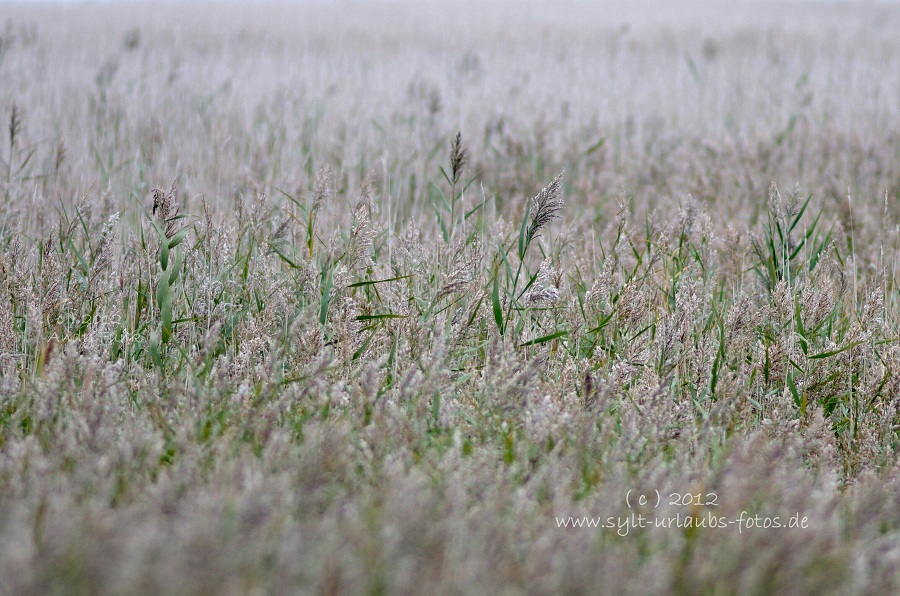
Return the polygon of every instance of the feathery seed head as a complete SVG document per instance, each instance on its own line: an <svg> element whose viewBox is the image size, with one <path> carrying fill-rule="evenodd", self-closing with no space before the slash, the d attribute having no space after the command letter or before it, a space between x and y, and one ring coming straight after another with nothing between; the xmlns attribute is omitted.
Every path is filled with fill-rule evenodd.
<svg viewBox="0 0 900 596"><path fill-rule="evenodd" d="M370 173L362 184L362 198L356 206L353 214L354 222L347 249L347 259L348 267L351 271L366 257L374 239L375 232L371 224L372 206L371 184L372 174Z"/></svg>
<svg viewBox="0 0 900 596"><path fill-rule="evenodd" d="M564 203L561 197L562 183L565 171L563 171L546 187L532 199L531 214L531 221L526 234L525 245L529 244L539 233L542 229L559 216Z"/></svg>
<svg viewBox="0 0 900 596"><path fill-rule="evenodd" d="M451 146L450 164L451 168L451 176L452 184L457 184L461 177L463 168L467 162L467 150L462 146L461 137L461 132L458 132Z"/></svg>
<svg viewBox="0 0 900 596"><path fill-rule="evenodd" d="M155 216L158 224L163 227L167 238L172 238L176 232L177 221L176 219L179 209L175 202L175 195L177 188L177 180L173 180L170 190L167 192L158 187L154 187L151 192L154 200L151 214Z"/></svg>
<svg viewBox="0 0 900 596"><path fill-rule="evenodd" d="M332 167L330 163L326 163L315 176L314 184L313 199L311 210L315 214L332 196L331 179L333 171Z"/></svg>
<svg viewBox="0 0 900 596"><path fill-rule="evenodd" d="M10 150L14 149L16 146L16 141L19 134L21 131L22 119L15 100L12 105L9 126L9 132Z"/></svg>

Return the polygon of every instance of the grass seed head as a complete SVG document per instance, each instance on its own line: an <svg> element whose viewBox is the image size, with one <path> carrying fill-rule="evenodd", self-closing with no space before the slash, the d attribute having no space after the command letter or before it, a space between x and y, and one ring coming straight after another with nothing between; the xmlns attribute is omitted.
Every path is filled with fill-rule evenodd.
<svg viewBox="0 0 900 596"><path fill-rule="evenodd" d="M562 183L565 172L561 172L553 181L532 199L530 224L527 231L525 244L527 245L551 222L559 216L564 204L561 196L562 190Z"/></svg>
<svg viewBox="0 0 900 596"><path fill-rule="evenodd" d="M458 132L451 145L450 163L451 169L451 180L453 185L456 185L461 179L463 169L467 162L468 154L466 148L462 146L461 132Z"/></svg>
<svg viewBox="0 0 900 596"><path fill-rule="evenodd" d="M333 169L330 163L326 163L317 173L314 180L313 199L311 211L316 214L322 206L329 202L333 194L332 183L331 179L333 174Z"/></svg>
<svg viewBox="0 0 900 596"><path fill-rule="evenodd" d="M177 217L179 209L175 201L175 195L177 188L177 180L174 180L169 190L165 191L159 187L154 187L151 192L153 197L153 206L151 211L151 215L155 216L157 223L164 229L166 238L171 239L175 234L177 230Z"/></svg>

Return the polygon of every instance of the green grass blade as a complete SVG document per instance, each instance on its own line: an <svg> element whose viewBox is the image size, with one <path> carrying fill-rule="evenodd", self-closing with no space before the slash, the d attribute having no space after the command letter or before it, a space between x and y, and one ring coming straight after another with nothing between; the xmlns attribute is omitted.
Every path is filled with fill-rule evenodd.
<svg viewBox="0 0 900 596"><path fill-rule="evenodd" d="M520 344L520 347L525 347L545 343L568 335L568 330L562 330L564 331L559 331L552 334L537 338Z"/></svg>
<svg viewBox="0 0 900 596"><path fill-rule="evenodd" d="M494 269L492 289L492 303L494 319L502 336L504 330L503 316L499 296L499 265L495 264Z"/></svg>
<svg viewBox="0 0 900 596"><path fill-rule="evenodd" d="M353 288L369 286L378 284L391 282L411 278L412 274L405 275L381 280L368 280L354 283L347 286L348 287Z"/></svg>
<svg viewBox="0 0 900 596"><path fill-rule="evenodd" d="M393 313L379 313L381 314L365 315L356 316L355 320L362 322L375 320L392 319L397 319L408 318L408 315L401 315Z"/></svg>
<svg viewBox="0 0 900 596"><path fill-rule="evenodd" d="M819 359L828 358L837 355L853 348L864 342L858 341L850 344L842 348L836 350L825 352L820 353L809 356L810 359Z"/></svg>

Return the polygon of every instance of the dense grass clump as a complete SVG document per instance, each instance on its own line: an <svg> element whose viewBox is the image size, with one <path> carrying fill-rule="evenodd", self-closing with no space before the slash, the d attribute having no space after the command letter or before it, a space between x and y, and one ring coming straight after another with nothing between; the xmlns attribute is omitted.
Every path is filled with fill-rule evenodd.
<svg viewBox="0 0 900 596"><path fill-rule="evenodd" d="M0 593L641 593L889 593L900 589L900 486L897 459L900 383L900 277L900 104L900 53L895 38L900 12L894 7L783 7L797 21L786 26L747 11L705 6L688 15L670 7L608 15L593 4L535 6L510 29L511 7L392 5L281 7L241 14L226 6L212 15L187 7L4 7L0 39L0 111L6 124L0 154Z"/></svg>

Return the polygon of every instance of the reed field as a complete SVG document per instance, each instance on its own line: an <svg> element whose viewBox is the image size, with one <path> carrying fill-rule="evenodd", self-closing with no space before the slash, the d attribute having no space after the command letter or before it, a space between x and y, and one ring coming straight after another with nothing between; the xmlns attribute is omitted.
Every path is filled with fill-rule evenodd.
<svg viewBox="0 0 900 596"><path fill-rule="evenodd" d="M900 594L900 36L900 4L868 2L376 2L0 4L0 594Z"/></svg>

